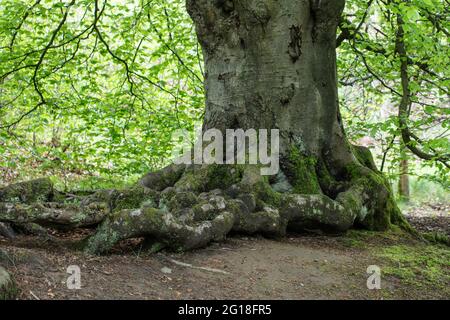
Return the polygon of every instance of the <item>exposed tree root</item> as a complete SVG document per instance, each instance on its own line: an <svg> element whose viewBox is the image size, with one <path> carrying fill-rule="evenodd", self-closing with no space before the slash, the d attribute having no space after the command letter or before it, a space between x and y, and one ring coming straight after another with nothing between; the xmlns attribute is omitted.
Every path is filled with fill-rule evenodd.
<svg viewBox="0 0 450 320"><path fill-rule="evenodd" d="M42 178L26 182L18 183L10 185L4 188L0 188L0 202L25 203L42 202L51 201L54 195L54 190L53 185L49 179Z"/></svg>
<svg viewBox="0 0 450 320"><path fill-rule="evenodd" d="M406 229L410 228L395 205L389 185L372 165L373 161L362 159L346 169L340 181L323 171L323 164L317 161L307 176L317 178L317 186L325 185L334 191L327 194L322 191L300 194L294 191L301 185L282 174L272 180L260 175L259 167L250 165L214 165L170 166L158 172L149 174L143 178L139 185L127 190L103 190L84 198L78 203L48 202L55 194L48 180L40 180L11 186L0 192L8 202L0 202L0 221L18 224L32 223L65 229L98 226L95 233L82 242L83 249L89 253L105 253L121 240L144 236L154 247L180 251L202 247L213 241L223 240L231 232L265 235L271 237L280 237L286 234L287 230L300 231L316 229L332 233L342 233L354 226L375 230L385 230L395 223ZM308 186L315 183L305 180L305 175L294 174L296 178ZM34 194L22 194L20 198L16 190L25 190Z"/></svg>
<svg viewBox="0 0 450 320"><path fill-rule="evenodd" d="M60 228L73 228L90 226L98 224L104 219L108 212L107 207L100 204L92 204L86 207L74 204L69 205L65 204L50 202L45 203L23 204L0 203L0 220L4 222L10 222L18 224L35 223L44 226Z"/></svg>
<svg viewBox="0 0 450 320"><path fill-rule="evenodd" d="M10 225L6 223L0 222L0 236L2 236L6 238L11 239L15 238L16 235L14 230L13 229Z"/></svg>

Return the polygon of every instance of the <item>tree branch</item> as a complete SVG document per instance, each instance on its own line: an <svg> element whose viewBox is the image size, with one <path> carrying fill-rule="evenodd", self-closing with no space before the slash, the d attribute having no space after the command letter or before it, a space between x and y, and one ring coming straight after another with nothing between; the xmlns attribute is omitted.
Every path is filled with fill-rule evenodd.
<svg viewBox="0 0 450 320"><path fill-rule="evenodd" d="M447 163L450 159L450 155L444 155L432 154L425 152L416 146L416 142L423 144L421 139L414 135L410 130L407 123L409 115L408 109L411 104L411 91L409 87L408 62L406 47L404 40L405 31L404 30L404 21L401 14L397 14L397 21L398 27L396 38L396 52L399 56L400 60L400 68L402 91L402 98L399 105L398 122L399 120L399 128L401 132L402 139L406 147L417 156L425 160L436 160L442 162L445 166L450 167L450 165Z"/></svg>

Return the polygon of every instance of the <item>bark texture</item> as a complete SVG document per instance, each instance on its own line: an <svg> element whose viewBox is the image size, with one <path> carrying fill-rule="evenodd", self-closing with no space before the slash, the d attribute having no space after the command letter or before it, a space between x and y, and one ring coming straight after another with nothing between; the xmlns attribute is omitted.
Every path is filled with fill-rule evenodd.
<svg viewBox="0 0 450 320"><path fill-rule="evenodd" d="M79 203L58 202L48 188L31 188L36 193L21 198L14 191L0 190L0 222L23 223L27 222L69 228L99 225L95 234L83 241L83 248L90 253L106 252L123 239L144 236L156 248L168 248L174 250L187 250L207 245L210 241L221 241L230 232L258 233L274 237L283 236L288 229L299 231L319 229L326 232L341 233L352 227L362 227L373 230L385 230L393 224L410 229L394 202L390 186L378 170L368 149L351 145L347 140L340 117L337 90L336 51L336 31L345 0L187 0L187 9L194 22L205 60L206 108L204 130L214 128L225 133L226 129L280 129L281 171L274 177L261 176L258 165L173 165L145 176L136 187L126 190L105 190L85 198ZM18 197L21 203L10 202ZM43 197L47 202L39 202Z"/></svg>
<svg viewBox="0 0 450 320"><path fill-rule="evenodd" d="M409 161L406 152L406 147L402 145L401 144L400 154L401 158L399 168L399 172L398 193L399 197L404 201L408 202L410 199L410 192L409 169Z"/></svg>
<svg viewBox="0 0 450 320"><path fill-rule="evenodd" d="M333 136L342 136L338 115L338 98L337 94L335 38L337 25L344 6L344 0L307 1L303 0L238 0L230 1L187 0L188 10L196 26L199 40L203 48L205 63L207 103L204 127L223 130L238 128L246 129L255 128L280 129L282 153L286 157L294 147L315 157L321 157L326 148L333 150L333 154L346 152L340 149L342 138Z"/></svg>

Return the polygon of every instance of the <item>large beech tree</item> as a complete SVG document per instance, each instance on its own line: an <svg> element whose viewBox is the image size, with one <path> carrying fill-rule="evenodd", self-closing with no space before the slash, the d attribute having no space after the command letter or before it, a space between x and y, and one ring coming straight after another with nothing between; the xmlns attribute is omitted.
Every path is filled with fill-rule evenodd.
<svg viewBox="0 0 450 320"><path fill-rule="evenodd" d="M120 240L135 237L145 237L159 248L165 247L176 250L186 250L203 246L212 241L223 240L231 231L279 237L284 235L288 229L295 231L314 230L336 233L344 232L353 226L374 230L386 230L393 224L409 229L394 201L390 186L375 165L368 149L351 145L347 139L340 115L337 88L336 51L337 28L345 4L345 0L187 0L187 9L195 25L198 38L203 50L205 74L206 106L203 130L215 128L225 133L225 129L280 129L280 172L274 176L261 176L258 165L172 165L147 175L134 188L123 190L102 190L71 205L46 179L12 185L0 190L0 221L18 224L35 223L46 226L70 228L98 226L96 233L83 241L82 246L89 253L106 252Z"/></svg>

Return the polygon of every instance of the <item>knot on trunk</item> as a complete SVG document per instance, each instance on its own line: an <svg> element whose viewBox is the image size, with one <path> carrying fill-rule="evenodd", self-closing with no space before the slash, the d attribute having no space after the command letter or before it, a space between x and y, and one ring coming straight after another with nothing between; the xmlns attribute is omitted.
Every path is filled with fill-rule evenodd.
<svg viewBox="0 0 450 320"><path fill-rule="evenodd" d="M291 40L288 47L288 53L290 56L294 64L298 59L299 59L302 53L302 26L299 26L293 25L289 28L290 34L290 40Z"/></svg>
<svg viewBox="0 0 450 320"><path fill-rule="evenodd" d="M221 9L226 13L229 13L233 11L234 9L234 4L233 0L215 0L215 6Z"/></svg>

